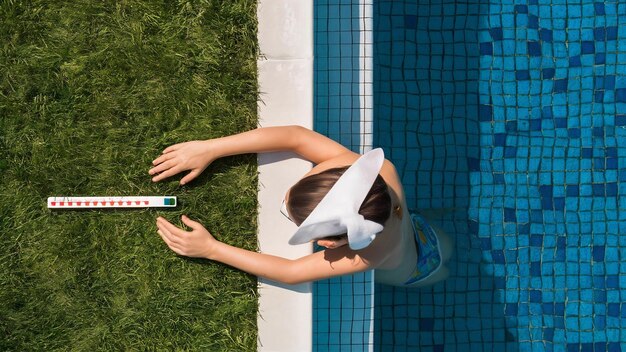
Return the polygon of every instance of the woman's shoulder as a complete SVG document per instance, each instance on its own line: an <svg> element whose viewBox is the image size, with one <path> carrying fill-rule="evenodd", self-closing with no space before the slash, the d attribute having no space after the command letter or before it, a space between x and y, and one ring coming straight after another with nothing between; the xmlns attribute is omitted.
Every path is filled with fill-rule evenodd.
<svg viewBox="0 0 626 352"><path fill-rule="evenodd" d="M314 166L306 176L319 173L334 168L348 166L352 164L362 155L351 151L349 151L333 158L329 159ZM400 178L394 164L390 160L386 159L385 160L382 167L380 173L383 178L388 185L395 193L399 199L404 200L404 193Z"/></svg>
<svg viewBox="0 0 626 352"><path fill-rule="evenodd" d="M352 152L353 151L349 151L338 155L330 159L328 159L314 166L312 170L311 174L319 173L329 169L346 166L352 165L360 156L360 154Z"/></svg>
<svg viewBox="0 0 626 352"><path fill-rule="evenodd" d="M326 170L339 167L350 166L362 155L351 151L348 151L332 158L324 161L314 166L309 174L314 174L322 172ZM385 179L385 174L394 178L399 179L396 169L393 163L386 158L381 169L381 174Z"/></svg>

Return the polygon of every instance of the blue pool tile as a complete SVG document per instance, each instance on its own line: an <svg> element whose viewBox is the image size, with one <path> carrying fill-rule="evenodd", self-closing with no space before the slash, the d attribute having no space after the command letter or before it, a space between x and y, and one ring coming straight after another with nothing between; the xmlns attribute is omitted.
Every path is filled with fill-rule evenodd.
<svg viewBox="0 0 626 352"><path fill-rule="evenodd" d="M531 262L530 265L530 272L531 276L541 276L541 263L539 262Z"/></svg>
<svg viewBox="0 0 626 352"><path fill-rule="evenodd" d="M505 146L506 144L506 140L507 134L505 133L495 133L493 137L494 142L494 146Z"/></svg>
<svg viewBox="0 0 626 352"><path fill-rule="evenodd" d="M528 80L531 78L529 70L516 70L515 74L516 80Z"/></svg>
<svg viewBox="0 0 626 352"><path fill-rule="evenodd" d="M623 346L623 349L619 342L609 342L607 345L607 352L622 352L626 350L626 345Z"/></svg>
<svg viewBox="0 0 626 352"><path fill-rule="evenodd" d="M506 304L505 305L505 310L504 312L505 316L514 316L518 314L518 304L516 303L508 303Z"/></svg>
<svg viewBox="0 0 626 352"><path fill-rule="evenodd" d="M616 40L618 36L618 27L616 26L609 26L611 27L606 27L606 40Z"/></svg>
<svg viewBox="0 0 626 352"><path fill-rule="evenodd" d="M626 88L620 88L615 90L615 101L618 102L626 102Z"/></svg>
<svg viewBox="0 0 626 352"><path fill-rule="evenodd" d="M537 303L541 303L542 301L542 296L541 291L537 290L530 290L529 295L530 302Z"/></svg>
<svg viewBox="0 0 626 352"><path fill-rule="evenodd" d="M599 103L600 103L604 102L605 92L602 90L597 90L594 95L594 102Z"/></svg>
<svg viewBox="0 0 626 352"><path fill-rule="evenodd" d="M480 43L480 54L483 55L492 55L493 53L493 46L492 42L482 42L484 43Z"/></svg>
<svg viewBox="0 0 626 352"><path fill-rule="evenodd" d="M553 90L554 93L562 93L567 91L568 85L568 79L566 78L564 79L558 79L554 81L554 85Z"/></svg>
<svg viewBox="0 0 626 352"><path fill-rule="evenodd" d="M554 209L557 210L564 210L565 208L566 202L564 197L554 197L553 200Z"/></svg>
<svg viewBox="0 0 626 352"><path fill-rule="evenodd" d="M480 238L481 246L480 246L482 250L487 251L487 250L491 250L492 247L491 240L490 238Z"/></svg>
<svg viewBox="0 0 626 352"><path fill-rule="evenodd" d="M554 305L554 314L559 316L563 316L565 311L565 304L561 302L555 302Z"/></svg>
<svg viewBox="0 0 626 352"><path fill-rule="evenodd" d="M419 322L419 327L420 331L432 331L434 326L434 319L430 318L421 318Z"/></svg>
<svg viewBox="0 0 626 352"><path fill-rule="evenodd" d="M603 138L605 134L605 131L603 127L594 127L592 131L593 131L592 134L594 137Z"/></svg>
<svg viewBox="0 0 626 352"><path fill-rule="evenodd" d="M479 115L480 121L492 121L493 119L493 109L491 105L486 105L482 104L480 105L479 106Z"/></svg>
<svg viewBox="0 0 626 352"><path fill-rule="evenodd" d="M615 89L615 75L608 75L604 77L604 89L608 90L612 90Z"/></svg>
<svg viewBox="0 0 626 352"><path fill-rule="evenodd" d="M600 2L595 2L594 5L595 14L598 15L606 15L604 3Z"/></svg>
<svg viewBox="0 0 626 352"><path fill-rule="evenodd" d="M527 23L528 28L537 30L539 27L539 19L537 16L533 15L528 15L528 25Z"/></svg>
<svg viewBox="0 0 626 352"><path fill-rule="evenodd" d="M584 54L591 54L595 53L595 43L592 41L583 41L581 45L581 53Z"/></svg>
<svg viewBox="0 0 626 352"><path fill-rule="evenodd" d="M404 18L404 23L405 27L411 29L415 29L417 26L417 16L413 15L405 15Z"/></svg>
<svg viewBox="0 0 626 352"><path fill-rule="evenodd" d="M544 235L542 234L531 234L530 237L530 246L541 247L543 246L543 241Z"/></svg>
<svg viewBox="0 0 626 352"><path fill-rule="evenodd" d="M593 251L592 249L593 256L593 260L597 262L599 262L604 261L605 251L605 246L593 246Z"/></svg>
<svg viewBox="0 0 626 352"><path fill-rule="evenodd" d="M542 306L542 310L543 314L548 315L554 315L555 313L554 307L554 303L550 302L546 303L543 303Z"/></svg>
<svg viewBox="0 0 626 352"><path fill-rule="evenodd" d="M619 279L618 275L607 275L606 278L606 287L609 288L619 288Z"/></svg>
<svg viewBox="0 0 626 352"><path fill-rule="evenodd" d="M581 130L578 128L572 128L568 129L568 137L571 138L580 138L581 136Z"/></svg>
<svg viewBox="0 0 626 352"><path fill-rule="evenodd" d="M553 118L553 114L551 106L544 106L541 111L541 115L543 119L551 119ZM544 69L544 71L548 70L552 70L552 76L554 76L554 69ZM546 77L549 78L553 78L551 77Z"/></svg>
<svg viewBox="0 0 626 352"><path fill-rule="evenodd" d="M529 13L528 12L528 6L526 5L515 5L515 7L514 9L516 13L525 14Z"/></svg>
<svg viewBox="0 0 626 352"><path fill-rule="evenodd" d="M517 121L507 121L505 124L505 131L508 132L517 132L518 130L518 128Z"/></svg>
<svg viewBox="0 0 626 352"><path fill-rule="evenodd" d="M609 75L605 76L598 76L594 78L594 88L597 89L602 89L611 90L615 88L615 76L613 75Z"/></svg>
<svg viewBox="0 0 626 352"><path fill-rule="evenodd" d="M617 170L619 165L618 160L618 158L607 158L606 161L606 169Z"/></svg>
<svg viewBox="0 0 626 352"><path fill-rule="evenodd" d="M543 28L539 30L539 36L542 41L547 42L552 42L553 40L553 30Z"/></svg>
<svg viewBox="0 0 626 352"><path fill-rule="evenodd" d="M468 157L467 159L467 163L469 171L480 171L480 163L479 159Z"/></svg>
<svg viewBox="0 0 626 352"><path fill-rule="evenodd" d="M567 119L565 118L556 118L554 119L555 123L555 127L560 128L566 128L567 126Z"/></svg>
<svg viewBox="0 0 626 352"><path fill-rule="evenodd" d="M504 252L501 250L492 250L491 252L494 263L499 264L503 264L505 263L505 259Z"/></svg>
<svg viewBox="0 0 626 352"><path fill-rule="evenodd" d="M607 306L607 315L613 317L619 317L620 315L620 303L608 303Z"/></svg>
<svg viewBox="0 0 626 352"><path fill-rule="evenodd" d="M493 27L489 29L489 34L490 32L491 37L494 41L498 41L503 39L503 31L501 27Z"/></svg>
<svg viewBox="0 0 626 352"><path fill-rule="evenodd" d="M504 221L507 222L515 222L517 221L516 214L516 210L512 208L504 208Z"/></svg>
<svg viewBox="0 0 626 352"><path fill-rule="evenodd" d="M540 119L532 119L530 122L530 130L533 131L541 131L542 129L542 120Z"/></svg>
<svg viewBox="0 0 626 352"><path fill-rule="evenodd" d="M567 185L566 188L566 195L569 197L578 197L579 195L579 186L577 185Z"/></svg>
<svg viewBox="0 0 626 352"><path fill-rule="evenodd" d="M618 148L614 147L606 147L605 150L605 155L608 157L617 157L618 155Z"/></svg>
<svg viewBox="0 0 626 352"><path fill-rule="evenodd" d="M528 53L530 56L541 56L542 52L541 51L541 43L537 41L530 41L527 43L527 47Z"/></svg>

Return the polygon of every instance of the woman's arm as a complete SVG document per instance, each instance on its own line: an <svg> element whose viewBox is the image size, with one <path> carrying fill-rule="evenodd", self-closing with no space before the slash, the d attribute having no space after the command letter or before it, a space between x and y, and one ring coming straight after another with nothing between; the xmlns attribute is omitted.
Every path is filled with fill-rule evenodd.
<svg viewBox="0 0 626 352"><path fill-rule="evenodd" d="M256 276L287 284L296 284L324 279L342 275L355 273L373 269L372 265L346 246L335 249L328 249L293 260L275 256L246 250L218 242L212 255L208 258L231 266ZM339 253L341 252L353 252L351 253Z"/></svg>
<svg viewBox="0 0 626 352"><path fill-rule="evenodd" d="M291 284L306 282L373 269L376 265L376 259L366 259L360 253L350 250L348 246L318 252L293 260L246 250L219 242L199 223L191 220L185 216L181 219L188 226L192 228L190 232L182 230L162 218L157 219L158 232L169 247L175 252L180 255L205 258L223 263L257 276L284 283Z"/></svg>
<svg viewBox="0 0 626 352"><path fill-rule="evenodd" d="M181 180L181 184L187 183L199 175L212 162L221 157L249 153L255 153L275 151L291 151L316 164L346 153L351 153L348 149L328 138L315 132L299 126L276 127L260 128L230 136L202 141L194 141L175 144L165 149L161 155L153 161L153 168L149 170L149 174L154 176L152 181L156 182L186 170L191 172Z"/></svg>
<svg viewBox="0 0 626 352"><path fill-rule="evenodd" d="M318 133L300 126L282 126L280 127L274 127L260 128L234 135L210 140L214 144L215 152L219 157L248 153L256 153L278 151L291 151L316 164L350 151L338 143Z"/></svg>

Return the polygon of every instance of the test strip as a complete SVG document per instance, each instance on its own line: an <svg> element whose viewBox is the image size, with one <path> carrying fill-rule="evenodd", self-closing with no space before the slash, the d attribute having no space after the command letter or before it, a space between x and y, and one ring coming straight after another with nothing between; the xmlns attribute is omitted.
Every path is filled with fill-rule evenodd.
<svg viewBox="0 0 626 352"><path fill-rule="evenodd" d="M48 209L81 209L104 208L143 208L164 207L168 208L177 206L177 198L174 196L89 196L87 197L48 197L47 202Z"/></svg>

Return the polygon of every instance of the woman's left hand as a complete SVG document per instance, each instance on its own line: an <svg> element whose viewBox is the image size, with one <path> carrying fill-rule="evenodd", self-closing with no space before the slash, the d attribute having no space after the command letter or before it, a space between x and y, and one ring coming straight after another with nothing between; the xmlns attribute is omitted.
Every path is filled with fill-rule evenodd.
<svg viewBox="0 0 626 352"><path fill-rule="evenodd" d="M183 215L182 218L183 223L192 229L192 231L186 231L172 224L162 217L158 217L156 222L159 234L171 250L180 255L184 256L210 259L217 240L199 223L188 218L187 216Z"/></svg>

